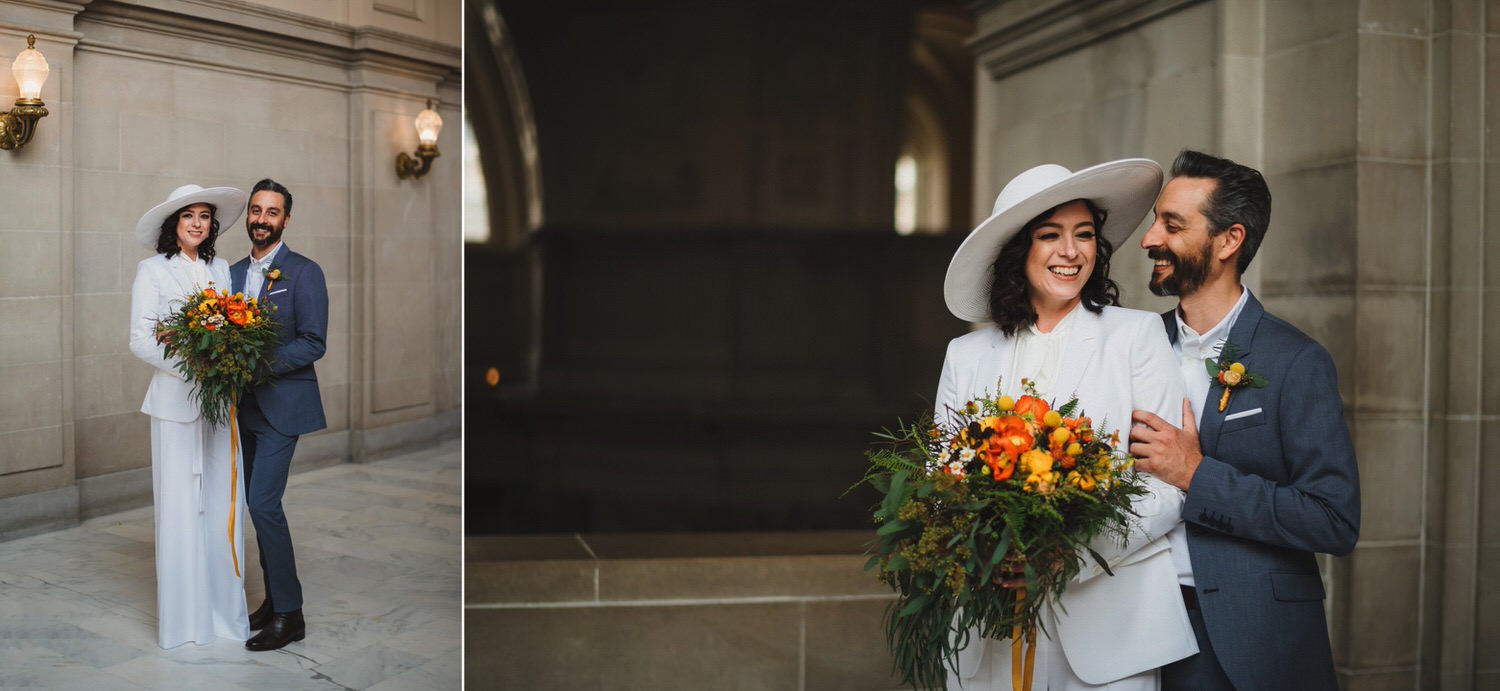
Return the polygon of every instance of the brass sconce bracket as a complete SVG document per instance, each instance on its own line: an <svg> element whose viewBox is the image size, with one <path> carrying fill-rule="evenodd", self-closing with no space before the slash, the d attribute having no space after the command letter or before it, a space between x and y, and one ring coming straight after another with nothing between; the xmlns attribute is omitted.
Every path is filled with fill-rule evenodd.
<svg viewBox="0 0 1500 691"><path fill-rule="evenodd" d="M31 140L36 130L36 122L49 114L41 100L17 100L15 107L7 113L0 113L0 150L19 149Z"/></svg>
<svg viewBox="0 0 1500 691"><path fill-rule="evenodd" d="M404 152L399 153L396 162L396 169L399 179L420 178L430 171L432 160L440 156L440 153L435 145L419 145L414 156L409 155Z"/></svg>

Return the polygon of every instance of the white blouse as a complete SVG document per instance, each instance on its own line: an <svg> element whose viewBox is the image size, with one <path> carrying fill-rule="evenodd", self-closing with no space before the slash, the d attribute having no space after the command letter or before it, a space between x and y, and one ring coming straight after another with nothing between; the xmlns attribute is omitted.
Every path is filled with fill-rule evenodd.
<svg viewBox="0 0 1500 691"><path fill-rule="evenodd" d="M1056 379L1061 360L1066 349L1071 328L1082 305L1081 301L1049 332L1040 332L1034 323L1017 334L1014 361L1011 368L1012 380L1004 382L1005 389L1020 393L1020 379L1025 378L1031 381L1039 394L1044 400L1054 398L1051 388ZM1062 392L1066 395L1072 392Z"/></svg>
<svg viewBox="0 0 1500 691"><path fill-rule="evenodd" d="M195 290L200 291L208 286L210 279L207 263L201 257L194 259L189 259L184 255L179 254L182 260L188 266L189 276Z"/></svg>

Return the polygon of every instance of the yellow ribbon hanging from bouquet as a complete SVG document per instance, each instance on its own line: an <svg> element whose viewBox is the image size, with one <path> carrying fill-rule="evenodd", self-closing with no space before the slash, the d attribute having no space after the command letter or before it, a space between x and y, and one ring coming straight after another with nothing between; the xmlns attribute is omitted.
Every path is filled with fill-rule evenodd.
<svg viewBox="0 0 1500 691"><path fill-rule="evenodd" d="M1020 623L1020 617L1023 611L1026 594L1025 587L1015 589L1016 597L1015 613L1018 621L1013 628L1011 639L1012 665L1012 691L1030 691L1032 685L1036 650L1036 632L1034 628L1026 632L1023 639L1023 629Z"/></svg>
<svg viewBox="0 0 1500 691"><path fill-rule="evenodd" d="M238 454L237 423L237 406L232 403L230 412L231 434L231 501L228 522L228 538L236 576L237 578L241 576L235 539L235 528L237 509L237 463L236 458Z"/></svg>

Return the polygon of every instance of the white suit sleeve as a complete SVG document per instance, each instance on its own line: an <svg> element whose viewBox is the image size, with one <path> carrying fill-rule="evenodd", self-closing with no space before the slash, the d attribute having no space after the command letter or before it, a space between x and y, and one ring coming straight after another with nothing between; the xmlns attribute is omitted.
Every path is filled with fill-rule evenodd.
<svg viewBox="0 0 1500 691"><path fill-rule="evenodd" d="M951 410L965 401L958 401L957 378L955 360L955 341L950 343L947 349L934 402L934 422L942 422L947 420Z"/></svg>
<svg viewBox="0 0 1500 691"><path fill-rule="evenodd" d="M1131 408L1150 411L1174 426L1181 426L1181 412L1185 389L1174 353L1158 319L1141 319L1132 340ZM1090 547L1101 555L1112 569L1123 562L1135 552L1164 536L1181 520L1181 509L1184 499L1184 492L1144 472L1147 493L1132 500L1132 507L1137 515L1131 517L1124 541L1117 533L1105 532L1091 541ZM1094 568L1092 556L1085 555L1085 567L1075 581L1082 582L1104 571ZM1128 427L1118 430L1124 444L1129 432L1129 419L1122 422Z"/></svg>
<svg viewBox="0 0 1500 691"><path fill-rule="evenodd" d="M153 278L151 270L144 264L138 267L131 294L129 341L130 350L135 356L148 363L181 379L185 379L176 369L174 363L164 357L165 346L156 343L155 328L158 318L157 309L160 302L160 293L157 282Z"/></svg>

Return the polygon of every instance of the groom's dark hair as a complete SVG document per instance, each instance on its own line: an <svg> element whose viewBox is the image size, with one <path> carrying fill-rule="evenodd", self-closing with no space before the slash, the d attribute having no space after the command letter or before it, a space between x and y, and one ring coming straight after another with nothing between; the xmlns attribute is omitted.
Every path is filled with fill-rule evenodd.
<svg viewBox="0 0 1500 691"><path fill-rule="evenodd" d="M1217 236L1237 222L1246 229L1246 235L1237 259L1238 270L1242 275L1258 250L1269 225L1271 210L1271 194L1263 177L1259 171L1230 160L1191 150L1183 149L1172 164L1170 176L1209 179L1217 182L1214 191L1201 211L1207 219L1211 236Z"/></svg>
<svg viewBox="0 0 1500 691"><path fill-rule="evenodd" d="M258 181L251 189L251 196L260 191L271 191L280 194L284 199L284 205L283 212L286 216L290 216L292 211L293 199L291 194L287 188L281 184L269 178Z"/></svg>

